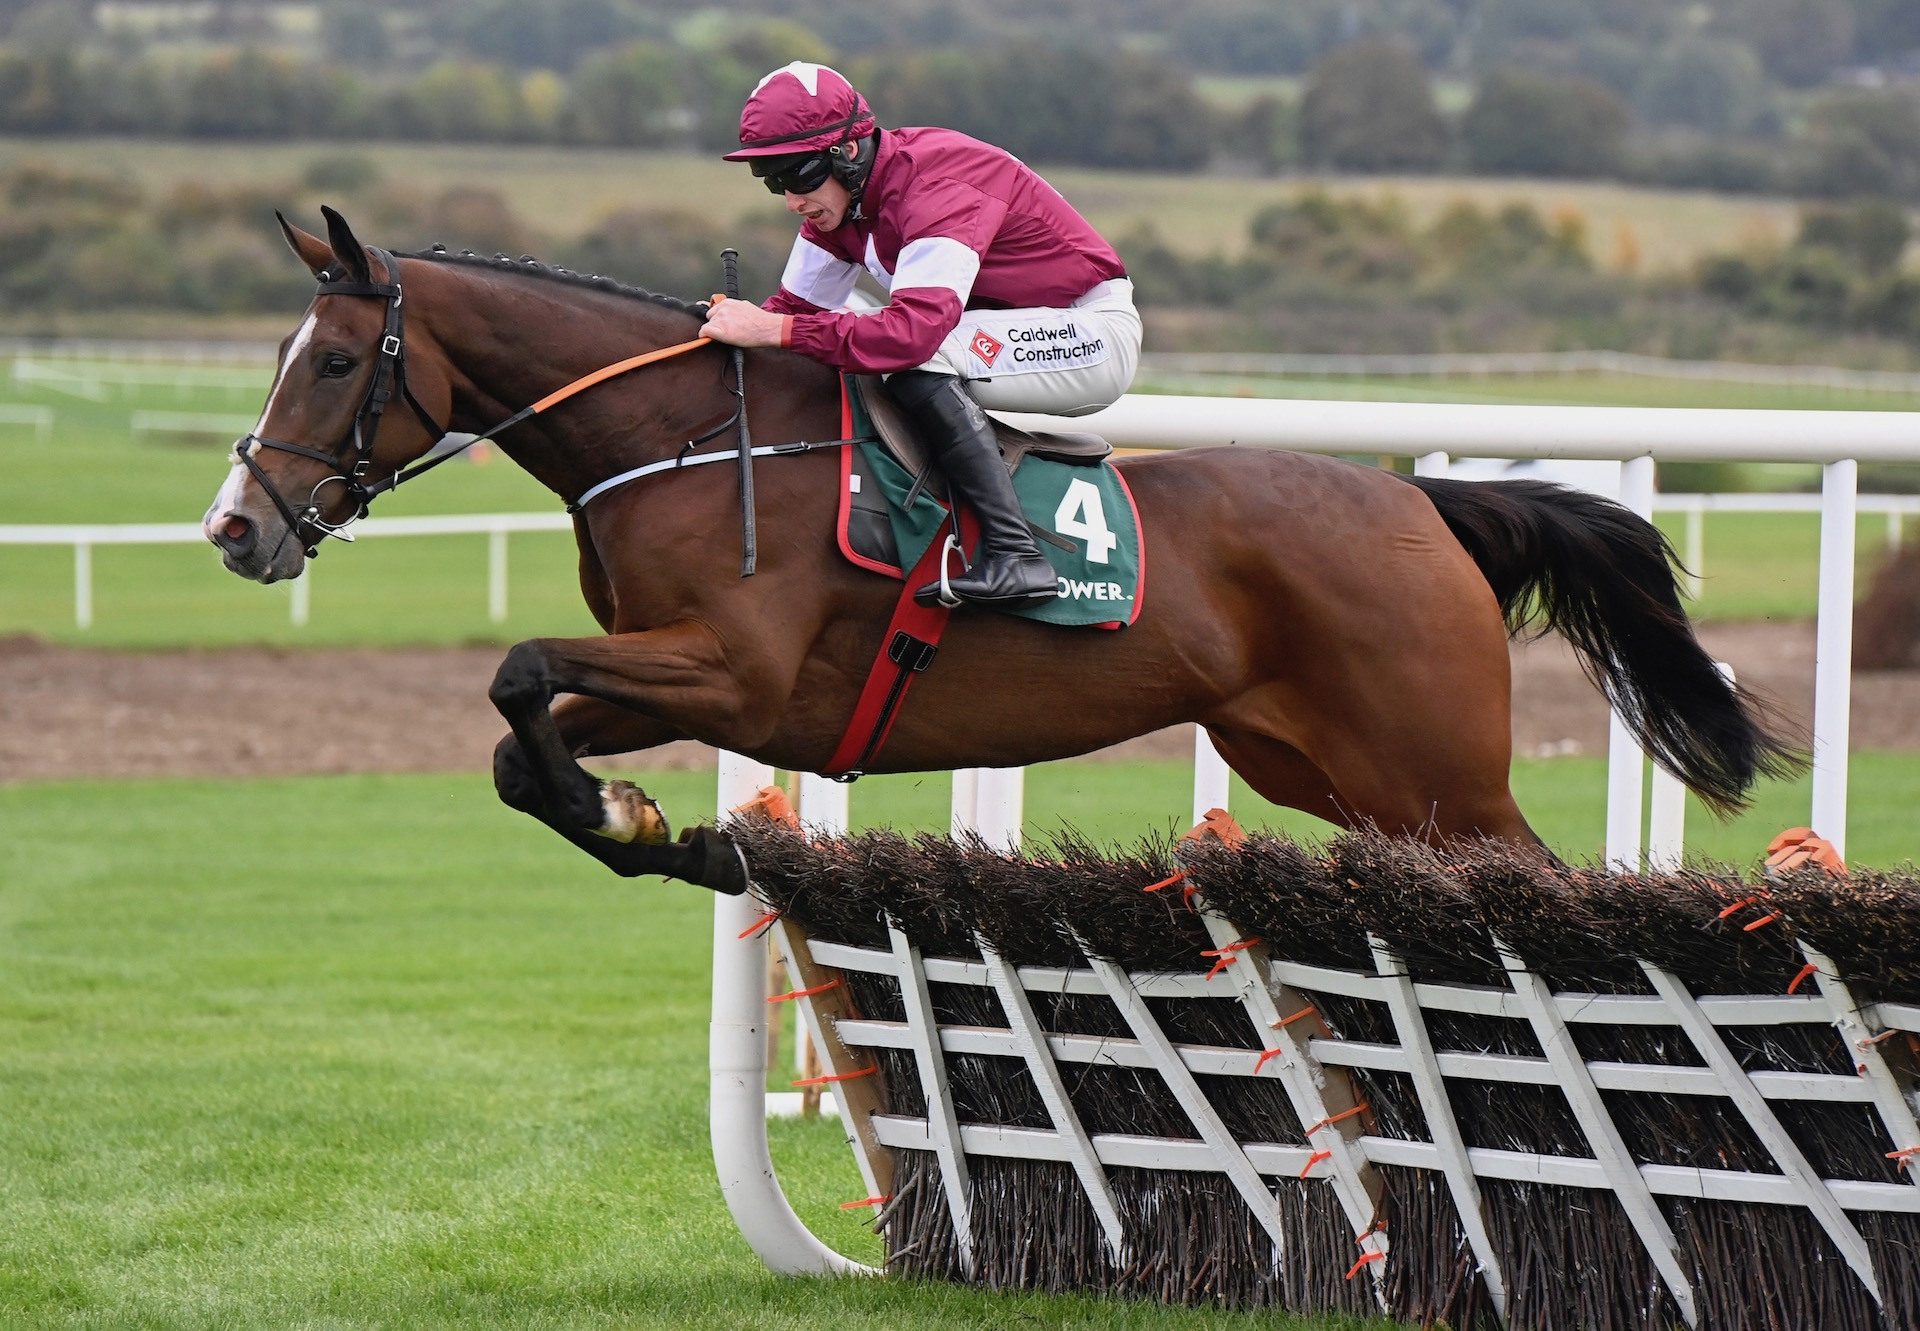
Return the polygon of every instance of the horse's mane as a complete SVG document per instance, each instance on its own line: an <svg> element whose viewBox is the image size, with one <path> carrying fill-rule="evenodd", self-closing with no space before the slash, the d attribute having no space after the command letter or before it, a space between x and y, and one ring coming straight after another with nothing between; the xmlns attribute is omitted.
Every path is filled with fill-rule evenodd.
<svg viewBox="0 0 1920 1331"><path fill-rule="evenodd" d="M684 314L704 318L707 308L706 302L693 302L623 283L605 276L584 274L561 267L545 264L528 255L515 259L503 253L486 256L467 250L452 253L445 245L436 244L424 250L409 252L403 256L427 261L480 267L500 272L532 277L576 287L644 301Z"/></svg>

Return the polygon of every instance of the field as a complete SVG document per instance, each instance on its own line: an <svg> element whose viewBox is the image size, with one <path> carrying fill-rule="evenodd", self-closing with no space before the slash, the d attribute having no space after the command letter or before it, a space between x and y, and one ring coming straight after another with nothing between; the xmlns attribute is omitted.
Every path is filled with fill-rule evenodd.
<svg viewBox="0 0 1920 1331"><path fill-rule="evenodd" d="M1282 180L1212 175L1156 176L1075 168L1049 168L1047 177L1105 233L1116 237L1150 224L1166 241L1189 253L1236 252L1245 244L1248 220L1259 210L1313 187L1374 198L1392 194L1419 220L1429 220L1460 199L1491 207L1524 202L1548 214L1571 209L1584 216L1595 255L1604 261L1628 232L1647 272L1682 268L1706 252L1724 251L1756 238L1790 239L1799 208L1788 200L1637 188L1603 183L1439 177L1292 177ZM557 234L578 234L615 209L672 209L698 199L700 211L718 218L768 215L766 193L735 165L695 155L543 147L369 144L351 150L379 164L385 178L430 191L478 183L500 190L518 213ZM27 161L55 161L65 170L88 170L136 180L154 192L188 183L283 187L290 205L309 163L341 154L338 143L262 145L99 139L48 140L0 136L0 171ZM413 243L403 236L380 243Z"/></svg>

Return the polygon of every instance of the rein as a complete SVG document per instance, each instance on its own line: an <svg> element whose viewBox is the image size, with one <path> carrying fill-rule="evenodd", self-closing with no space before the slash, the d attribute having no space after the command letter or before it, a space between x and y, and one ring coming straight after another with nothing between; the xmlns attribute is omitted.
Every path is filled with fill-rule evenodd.
<svg viewBox="0 0 1920 1331"><path fill-rule="evenodd" d="M714 340L704 336L630 357L583 375L454 447L373 483L366 483L381 419L396 389L436 442L449 434L416 398L406 382L402 291L397 260L389 252L369 246L366 252L384 262L391 280L383 283L352 281L321 272L318 294L379 298L386 302L386 317L372 380L347 434L331 452L250 432L235 443L235 454L271 500L310 558L316 556L320 541L329 535L351 542L350 524L367 515L372 499L588 389L636 369L712 345ZM753 457L807 452L828 445L804 442L753 448L746 427L743 358L735 349L735 408L729 418L684 445L689 450L738 425L739 451L688 459L684 451L676 458L630 470L593 486L566 507L573 514L602 492L657 471L717 461L737 460L748 477ZM259 446L323 462L336 473L318 481L298 513L252 455ZM320 516L322 490L338 482L352 505L350 516L331 524ZM752 573L753 521L751 481L742 477L747 559L742 576Z"/></svg>

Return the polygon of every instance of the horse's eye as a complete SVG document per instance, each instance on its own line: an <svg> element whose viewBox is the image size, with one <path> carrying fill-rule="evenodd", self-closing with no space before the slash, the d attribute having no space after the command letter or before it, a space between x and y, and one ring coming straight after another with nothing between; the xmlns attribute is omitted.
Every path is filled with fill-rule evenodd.
<svg viewBox="0 0 1920 1331"><path fill-rule="evenodd" d="M326 357L321 366L321 373L327 377L342 377L350 373L353 367L352 359L340 354L334 354Z"/></svg>

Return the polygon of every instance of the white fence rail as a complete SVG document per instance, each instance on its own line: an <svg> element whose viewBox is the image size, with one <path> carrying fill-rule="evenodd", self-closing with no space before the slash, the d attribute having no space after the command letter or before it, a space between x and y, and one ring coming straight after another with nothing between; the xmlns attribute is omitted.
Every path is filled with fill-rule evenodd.
<svg viewBox="0 0 1920 1331"><path fill-rule="evenodd" d="M507 537L515 533L572 531L571 517L557 513L512 513L364 519L351 530L357 538L485 535L489 538L487 567L488 611L490 622L501 623L507 619L509 598ZM67 546L73 550L75 625L83 630L94 626L93 548L104 545L205 544L206 537L197 523L160 524L56 524L0 526L0 545ZM305 575L291 584L291 622L300 627L310 622L311 564Z"/></svg>
<svg viewBox="0 0 1920 1331"><path fill-rule="evenodd" d="M1401 354L1347 354L1147 353L1140 364L1145 372L1287 378L1469 378L1599 374L1770 387L1793 387L1920 396L1920 374L1894 371L1862 371L1835 367L1682 360L1606 350L1553 352Z"/></svg>

